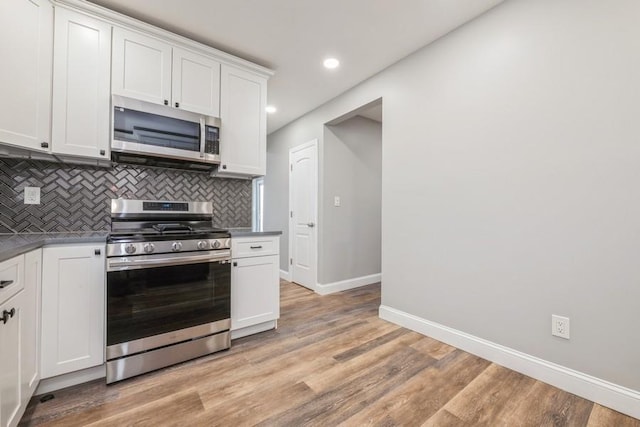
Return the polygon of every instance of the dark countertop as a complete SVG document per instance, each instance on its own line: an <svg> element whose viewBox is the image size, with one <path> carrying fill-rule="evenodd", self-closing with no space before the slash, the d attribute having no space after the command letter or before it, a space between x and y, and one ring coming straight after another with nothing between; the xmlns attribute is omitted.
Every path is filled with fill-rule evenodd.
<svg viewBox="0 0 640 427"><path fill-rule="evenodd" d="M108 235L108 231L90 231L87 232L36 233L0 234L0 262L4 261L13 257L47 245L62 244L87 243L106 243L106 239ZM282 235L282 231L255 231L248 227L242 228L233 228L229 229L232 237L247 237L270 236Z"/></svg>
<svg viewBox="0 0 640 427"><path fill-rule="evenodd" d="M230 228L228 229L231 234L231 237L249 237L268 236L272 236L281 235L283 231L255 231L250 227L242 227L238 228Z"/></svg>
<svg viewBox="0 0 640 427"><path fill-rule="evenodd" d="M0 234L0 262L4 261L13 257L47 245L60 244L89 243L106 243L108 232L104 231L93 232L73 232L51 233L35 233L13 234Z"/></svg>

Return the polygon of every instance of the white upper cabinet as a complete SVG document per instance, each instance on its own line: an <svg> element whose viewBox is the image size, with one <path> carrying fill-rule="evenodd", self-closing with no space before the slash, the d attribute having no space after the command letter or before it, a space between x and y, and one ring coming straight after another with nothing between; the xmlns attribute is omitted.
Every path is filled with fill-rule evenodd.
<svg viewBox="0 0 640 427"><path fill-rule="evenodd" d="M109 159L110 93L111 25L79 13L56 7L55 15L53 86L52 153L104 159Z"/></svg>
<svg viewBox="0 0 640 427"><path fill-rule="evenodd" d="M172 98L174 107L214 117L219 117L220 91L220 63L210 58L179 48L173 48Z"/></svg>
<svg viewBox="0 0 640 427"><path fill-rule="evenodd" d="M258 75L223 64L221 68L221 82L220 107L221 129L220 146L221 164L219 170L219 175L242 175L257 176L264 175L266 171L266 101L267 79Z"/></svg>
<svg viewBox="0 0 640 427"><path fill-rule="evenodd" d="M3 101L0 105L0 142L34 150L48 150L50 137L52 38L53 24L53 9L47 0L1 0L0 5L0 56L2 62L0 69L0 95Z"/></svg>
<svg viewBox="0 0 640 427"><path fill-rule="evenodd" d="M114 28L112 72L112 93L162 105L166 105L201 114L219 117L220 93L220 62L209 57L176 47L157 39L119 28Z"/></svg>
<svg viewBox="0 0 640 427"><path fill-rule="evenodd" d="M116 27L113 31L112 88L113 94L125 96L153 103L168 105L171 100L171 46L157 39Z"/></svg>

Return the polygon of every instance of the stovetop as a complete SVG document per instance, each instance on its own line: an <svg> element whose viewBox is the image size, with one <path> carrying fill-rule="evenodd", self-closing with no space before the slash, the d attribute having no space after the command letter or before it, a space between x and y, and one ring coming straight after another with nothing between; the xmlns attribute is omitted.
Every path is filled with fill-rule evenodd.
<svg viewBox="0 0 640 427"><path fill-rule="evenodd" d="M230 234L228 230L212 227L213 210L211 202L133 200L111 199L111 229L107 241L107 248L108 256L126 256L198 251L230 250Z"/></svg>
<svg viewBox="0 0 640 427"><path fill-rule="evenodd" d="M108 237L108 243L146 242L151 241L165 241L170 240L174 241L187 240L220 239L229 238L230 234L227 230L215 228L184 230L169 230L163 231L156 229L145 228L136 230L132 229L111 231Z"/></svg>

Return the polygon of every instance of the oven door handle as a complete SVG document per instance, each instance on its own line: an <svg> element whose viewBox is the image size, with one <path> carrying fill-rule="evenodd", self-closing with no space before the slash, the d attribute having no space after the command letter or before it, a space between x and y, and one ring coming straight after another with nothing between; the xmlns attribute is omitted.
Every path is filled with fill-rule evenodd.
<svg viewBox="0 0 640 427"><path fill-rule="evenodd" d="M220 251L223 253L217 254L178 256L155 258L146 258L142 259L141 257L131 258L126 257L109 259L107 261L107 272L127 270L150 268L200 263L219 262L223 263L230 262L230 251Z"/></svg>

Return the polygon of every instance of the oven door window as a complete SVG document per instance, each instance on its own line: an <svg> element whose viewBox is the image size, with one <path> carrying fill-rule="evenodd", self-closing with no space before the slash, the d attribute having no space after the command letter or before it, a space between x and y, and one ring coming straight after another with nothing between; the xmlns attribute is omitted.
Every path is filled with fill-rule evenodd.
<svg viewBox="0 0 640 427"><path fill-rule="evenodd" d="M171 266L125 271L108 272L107 281L107 345L112 345L230 318L230 263L211 262L198 264Z"/></svg>

